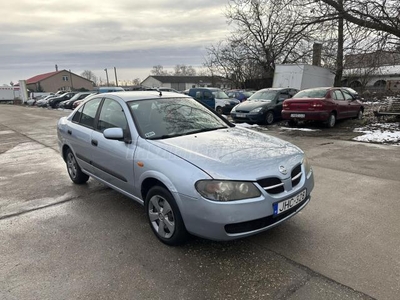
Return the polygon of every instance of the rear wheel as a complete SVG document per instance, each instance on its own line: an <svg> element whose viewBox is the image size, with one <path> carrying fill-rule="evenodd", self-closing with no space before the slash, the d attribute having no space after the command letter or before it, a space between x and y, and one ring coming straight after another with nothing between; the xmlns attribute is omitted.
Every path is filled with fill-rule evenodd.
<svg viewBox="0 0 400 300"><path fill-rule="evenodd" d="M265 123L268 125L271 125L274 121L274 113L271 111L267 111L265 119Z"/></svg>
<svg viewBox="0 0 400 300"><path fill-rule="evenodd" d="M333 128L335 126L336 122L336 115L333 113L331 113L328 118L327 125L328 128Z"/></svg>
<svg viewBox="0 0 400 300"><path fill-rule="evenodd" d="M153 186L148 193L146 197L145 204L146 213L152 230L159 240L165 244L173 246L182 244L187 240L189 235L186 229L178 207L173 197L169 191L163 187L159 186Z"/></svg>
<svg viewBox="0 0 400 300"><path fill-rule="evenodd" d="M66 163L69 176L74 183L79 184L83 184L87 182L89 178L88 174L83 173L81 169L76 160L74 155L70 149L68 149L66 153Z"/></svg>

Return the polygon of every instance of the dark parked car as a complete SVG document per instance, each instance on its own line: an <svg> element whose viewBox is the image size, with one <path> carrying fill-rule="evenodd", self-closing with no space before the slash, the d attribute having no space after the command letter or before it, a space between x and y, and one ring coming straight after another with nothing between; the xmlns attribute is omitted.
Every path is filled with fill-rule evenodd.
<svg viewBox="0 0 400 300"><path fill-rule="evenodd" d="M68 92L56 97L49 100L48 105L49 106L53 108L58 108L60 103L60 102L71 99L77 92Z"/></svg>
<svg viewBox="0 0 400 300"><path fill-rule="evenodd" d="M91 92L82 92L73 96L71 99L67 100L61 102L59 106L61 108L72 109L73 107L73 103L76 101L81 100L92 94Z"/></svg>
<svg viewBox="0 0 400 300"><path fill-rule="evenodd" d="M234 107L231 112L231 117L235 122L264 123L269 125L281 117L282 104L284 100L290 98L299 91L293 88L268 88L260 90L255 93L246 101Z"/></svg>
<svg viewBox="0 0 400 300"><path fill-rule="evenodd" d="M299 92L290 99L284 101L283 106L282 115L283 119L289 120L289 125L295 125L300 120L313 120L326 122L328 127L334 127L337 119L354 118L362 119L364 110L362 103L353 96L346 88L330 87L325 87L323 88L319 88L307 89Z"/></svg>
<svg viewBox="0 0 400 300"><path fill-rule="evenodd" d="M245 101L255 93L255 91L249 91L235 90L231 90L226 92L229 97L238 99L241 102Z"/></svg>
<svg viewBox="0 0 400 300"><path fill-rule="evenodd" d="M218 88L206 87L202 88L192 88L188 90L188 95L214 109L220 114L229 114L233 107L240 103L237 99L231 98L223 91Z"/></svg>

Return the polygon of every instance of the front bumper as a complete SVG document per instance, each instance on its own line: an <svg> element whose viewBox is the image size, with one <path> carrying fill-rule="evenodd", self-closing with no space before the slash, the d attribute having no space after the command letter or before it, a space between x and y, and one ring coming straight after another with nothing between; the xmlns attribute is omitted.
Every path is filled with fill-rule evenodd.
<svg viewBox="0 0 400 300"><path fill-rule="evenodd" d="M231 110L238 104L228 104L230 105L226 105L222 107L222 110L223 114L230 114Z"/></svg>
<svg viewBox="0 0 400 300"><path fill-rule="evenodd" d="M314 185L313 174L311 171L308 177L292 191L274 195L270 195L265 192L258 198L246 200L227 202L223 202L211 201L200 197L194 198L180 194L176 194L186 228L191 234L212 240L221 241L226 241L249 236L269 229L283 222L296 214L306 206L311 198L310 194ZM276 216L273 215L273 204L290 198L304 190L307 189L307 194L305 200L283 213Z"/></svg>
<svg viewBox="0 0 400 300"><path fill-rule="evenodd" d="M241 122L258 123L263 122L265 119L265 114L263 113L245 113L235 112L231 112L231 116L234 121L237 122Z"/></svg>

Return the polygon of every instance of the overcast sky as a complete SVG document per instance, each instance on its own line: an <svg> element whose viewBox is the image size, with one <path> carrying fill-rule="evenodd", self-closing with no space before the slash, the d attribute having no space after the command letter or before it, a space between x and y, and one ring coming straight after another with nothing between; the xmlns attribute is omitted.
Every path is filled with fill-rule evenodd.
<svg viewBox="0 0 400 300"><path fill-rule="evenodd" d="M108 69L110 80L114 80L113 66L117 68L118 80L131 80L135 78L145 79L154 65L163 65L164 69L171 70L177 64L184 64L196 67L204 63L205 47L224 39L228 34L228 27L224 13L228 0L197 0L183 1L161 0L102 0L94 1L72 0L63 1L49 0L16 0L12 1L2 1L1 7L2 13L0 20L0 85L32 77L39 74L54 71L57 63L59 70L68 69L79 75L85 70L91 70L105 82L104 68Z"/></svg>

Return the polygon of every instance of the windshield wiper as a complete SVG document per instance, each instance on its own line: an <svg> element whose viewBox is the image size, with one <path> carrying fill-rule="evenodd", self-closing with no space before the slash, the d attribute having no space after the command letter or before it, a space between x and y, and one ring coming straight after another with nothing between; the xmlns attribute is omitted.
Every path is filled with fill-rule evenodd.
<svg viewBox="0 0 400 300"><path fill-rule="evenodd" d="M154 140L171 138L181 136L193 134L204 132L212 131L221 129L225 129L229 127L216 127L214 128L204 128L188 132L182 133L173 133L156 137L149 138L149 139Z"/></svg>

